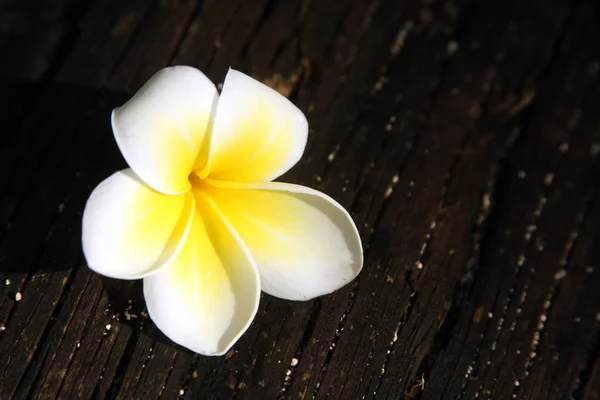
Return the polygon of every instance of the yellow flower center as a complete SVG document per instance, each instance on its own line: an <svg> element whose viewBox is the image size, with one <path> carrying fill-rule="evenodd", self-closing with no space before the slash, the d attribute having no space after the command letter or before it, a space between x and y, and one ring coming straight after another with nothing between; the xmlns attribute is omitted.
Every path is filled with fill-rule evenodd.
<svg viewBox="0 0 600 400"><path fill-rule="evenodd" d="M200 178L200 176L194 171L189 174L188 179L191 185L191 190L194 195L195 195L195 193L199 191L203 191L207 188L206 178Z"/></svg>

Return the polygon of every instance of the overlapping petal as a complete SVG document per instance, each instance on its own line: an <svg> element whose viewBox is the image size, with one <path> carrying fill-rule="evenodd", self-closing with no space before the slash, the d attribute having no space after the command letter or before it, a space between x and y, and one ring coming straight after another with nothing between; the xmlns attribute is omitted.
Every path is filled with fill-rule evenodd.
<svg viewBox="0 0 600 400"><path fill-rule="evenodd" d="M129 166L152 188L167 194L181 193L189 189L188 175L191 171L205 168L208 156L208 143L212 116L218 96L216 89L210 80L200 71L192 67L178 66L163 69L157 73L124 105L114 110L112 116L113 132L119 147Z"/></svg>
<svg viewBox="0 0 600 400"><path fill-rule="evenodd" d="M194 197L189 193L174 195L165 195L146 186L131 170L127 169L114 174L98 185L89 197L83 214L82 231L83 250L88 264L91 269L105 276L122 279L136 279L153 273L170 261L180 249L189 229L194 206Z"/></svg>
<svg viewBox="0 0 600 400"><path fill-rule="evenodd" d="M360 272L363 262L361 241L354 223L344 208L325 194L302 186L280 183L246 183L214 181L210 180L206 192L215 202L248 247L260 272L262 290L277 297L293 300L305 300L335 291L349 282Z"/></svg>
<svg viewBox="0 0 600 400"><path fill-rule="evenodd" d="M258 272L250 255L236 233L230 227L211 200L200 194L197 198L197 207L190 232L180 253L166 268L151 276L144 279L144 294L150 317L162 332L173 341L198 353L206 355L223 355L246 330L255 316L260 296L260 284Z"/></svg>
<svg viewBox="0 0 600 400"><path fill-rule="evenodd" d="M205 170L203 175L209 175L212 179L242 181L270 181L285 173L300 159L306 145L308 126L306 119L302 112L287 99L269 87L236 70L230 69L226 77L216 111L212 131L209 170Z"/></svg>

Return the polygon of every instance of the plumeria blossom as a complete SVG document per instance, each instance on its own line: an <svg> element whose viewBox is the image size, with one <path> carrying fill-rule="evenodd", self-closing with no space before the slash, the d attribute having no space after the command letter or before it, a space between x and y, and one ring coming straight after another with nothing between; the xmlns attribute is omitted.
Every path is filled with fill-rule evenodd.
<svg viewBox="0 0 600 400"><path fill-rule="evenodd" d="M220 97L215 87L205 75L193 67L177 66L160 70L124 105L112 112L112 127L117 144L130 168L117 172L99 184L90 195L84 211L82 226L83 250L90 269L108 277L123 279L143 279L143 291L149 315L160 330L173 341L198 353L209 355L224 355L249 326L256 313L261 291L283 299L306 300L335 291L352 280L360 271L363 261L361 242L355 225L346 210L327 195L304 186L271 182L290 169L301 157L306 144L308 129L306 118L298 108L274 90L232 68L228 71Z"/></svg>

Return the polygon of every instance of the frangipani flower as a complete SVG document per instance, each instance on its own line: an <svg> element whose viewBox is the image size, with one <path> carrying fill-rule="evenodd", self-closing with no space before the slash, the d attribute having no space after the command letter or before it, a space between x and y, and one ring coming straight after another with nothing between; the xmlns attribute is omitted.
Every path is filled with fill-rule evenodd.
<svg viewBox="0 0 600 400"><path fill-rule="evenodd" d="M249 326L256 313L261 291L283 299L306 300L335 291L350 281L359 273L363 262L361 242L355 225L345 209L325 194L303 186L270 182L291 168L301 157L307 140L308 124L301 111L274 90L235 70L229 69L220 97L215 87L205 75L192 67L178 66L160 70L123 106L112 111L112 125L115 139L130 168L117 172L99 184L88 198L83 217L82 236L83 249L89 268L105 276L122 279L143 279L143 289L149 315L160 330L173 341L198 353L209 355L221 355L227 352Z"/></svg>

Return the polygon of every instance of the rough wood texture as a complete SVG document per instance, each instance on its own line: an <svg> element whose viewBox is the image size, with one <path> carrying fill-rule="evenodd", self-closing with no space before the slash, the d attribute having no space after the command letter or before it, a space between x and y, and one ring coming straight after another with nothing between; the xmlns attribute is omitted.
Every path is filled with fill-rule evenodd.
<svg viewBox="0 0 600 400"><path fill-rule="evenodd" d="M185 399L263 398L402 399L600 399L600 205L599 187L600 119L600 6L596 0L160 0L44 0L0 0L0 123L0 325L0 399L50 398ZM220 358L201 357L179 347L158 332L145 313L140 283L104 279L87 269L80 250L80 213L93 186L124 164L110 133L109 113L161 67L171 64L193 64L219 83L230 64L278 88L306 112L312 129L304 159L283 179L324 190L350 210L360 228L366 251L365 269L354 283L330 296L295 304L263 295L257 319L231 352Z"/></svg>

